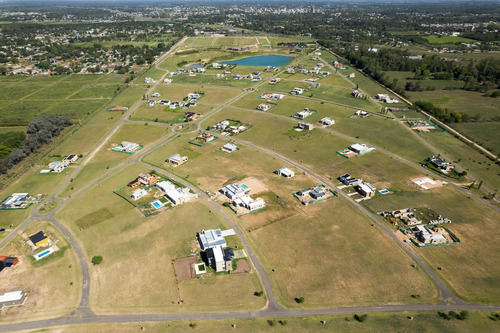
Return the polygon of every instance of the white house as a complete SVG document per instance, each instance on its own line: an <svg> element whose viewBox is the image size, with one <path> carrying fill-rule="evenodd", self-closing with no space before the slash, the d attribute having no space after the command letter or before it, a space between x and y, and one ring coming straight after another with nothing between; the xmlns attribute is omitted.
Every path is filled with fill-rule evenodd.
<svg viewBox="0 0 500 333"><path fill-rule="evenodd" d="M148 102L148 106L152 107L156 105L156 100L149 100Z"/></svg>
<svg viewBox="0 0 500 333"><path fill-rule="evenodd" d="M256 108L263 111L267 111L272 107L269 104L263 103L261 104Z"/></svg>
<svg viewBox="0 0 500 333"><path fill-rule="evenodd" d="M204 250L218 246L226 247L226 242L223 233L220 229L211 229L209 230L202 230L202 232L198 234L198 237L201 248Z"/></svg>
<svg viewBox="0 0 500 333"><path fill-rule="evenodd" d="M286 167L282 167L278 169L275 172L278 176L282 176L286 178L290 178L294 177L295 173L291 170Z"/></svg>
<svg viewBox="0 0 500 333"><path fill-rule="evenodd" d="M373 149L368 147L364 144L361 144L357 143L352 145L348 148L352 151L358 154L366 153L367 152Z"/></svg>
<svg viewBox="0 0 500 333"><path fill-rule="evenodd" d="M295 88L290 92L291 94L300 95L304 93L304 89L297 87Z"/></svg>
<svg viewBox="0 0 500 333"><path fill-rule="evenodd" d="M236 199L233 201L233 205L243 207L249 210L249 211L253 211L265 207L265 201L262 199L253 200L250 196L246 195Z"/></svg>
<svg viewBox="0 0 500 333"><path fill-rule="evenodd" d="M136 143L131 142L123 141L120 147L117 147L117 150L118 149L125 152L133 152L139 149L140 147L141 146Z"/></svg>
<svg viewBox="0 0 500 333"><path fill-rule="evenodd" d="M225 145L221 147L221 150L226 152L231 153L237 150L239 148L235 145L230 143L229 143L225 144Z"/></svg>
<svg viewBox="0 0 500 333"><path fill-rule="evenodd" d="M187 188L179 188L170 191L165 194L166 198L171 201L173 205L178 205L184 203L189 195L189 189Z"/></svg>
<svg viewBox="0 0 500 333"><path fill-rule="evenodd" d="M326 118L322 118L320 121L321 124L328 126L335 124L335 121L332 119L328 117L324 117Z"/></svg>
<svg viewBox="0 0 500 333"><path fill-rule="evenodd" d="M4 307L19 306L24 304L27 296L25 292L21 290L19 290L15 291L5 292L4 294L0 295L0 309L1 311Z"/></svg>
<svg viewBox="0 0 500 333"><path fill-rule="evenodd" d="M151 95L153 98L157 98L161 96L160 95L158 92L156 92Z"/></svg>
<svg viewBox="0 0 500 333"><path fill-rule="evenodd" d="M147 195L147 192L143 189L137 189L131 196L131 198L136 201L143 197Z"/></svg>
<svg viewBox="0 0 500 333"><path fill-rule="evenodd" d="M358 193L362 195L363 197L368 198L373 197L375 194L376 188L372 185L368 183L361 183L361 184L357 186L357 189Z"/></svg>
<svg viewBox="0 0 500 333"><path fill-rule="evenodd" d="M236 183L234 183L224 187L220 190L220 194L221 193L228 197L229 199L234 200L238 198L248 194L250 192L250 188L247 186L243 184L240 185Z"/></svg>
<svg viewBox="0 0 500 333"><path fill-rule="evenodd" d="M171 191L175 189L175 187L171 182L167 181L163 180L165 181L158 182L156 185L157 188L166 193L167 192Z"/></svg>

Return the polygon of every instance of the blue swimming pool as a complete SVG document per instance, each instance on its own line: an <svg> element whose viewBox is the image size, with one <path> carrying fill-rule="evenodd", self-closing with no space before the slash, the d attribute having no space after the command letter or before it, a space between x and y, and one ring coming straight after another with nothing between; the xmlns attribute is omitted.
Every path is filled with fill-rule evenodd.
<svg viewBox="0 0 500 333"><path fill-rule="evenodd" d="M38 258L40 258L46 255L52 251L49 250L47 250L37 255Z"/></svg>
<svg viewBox="0 0 500 333"><path fill-rule="evenodd" d="M381 190L380 189L379 193L384 194L390 193L389 192L389 190L385 189Z"/></svg>
<svg viewBox="0 0 500 333"><path fill-rule="evenodd" d="M234 64L242 66L263 66L261 67L269 66L273 66L278 67L283 66L289 62L293 58L288 56L274 55L265 55L263 56L254 56L237 59L220 62L222 64Z"/></svg>

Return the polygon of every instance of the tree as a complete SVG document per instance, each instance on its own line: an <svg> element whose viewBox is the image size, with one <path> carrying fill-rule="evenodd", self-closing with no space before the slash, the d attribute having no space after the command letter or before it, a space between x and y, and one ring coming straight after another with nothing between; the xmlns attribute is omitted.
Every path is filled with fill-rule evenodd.
<svg viewBox="0 0 500 333"><path fill-rule="evenodd" d="M305 302L305 301L304 297L299 297L294 299L296 303L300 304Z"/></svg>
<svg viewBox="0 0 500 333"><path fill-rule="evenodd" d="M95 265L98 265L102 262L103 258L102 256L98 255L99 256L95 256L93 257L91 262Z"/></svg>
<svg viewBox="0 0 500 333"><path fill-rule="evenodd" d="M364 314L358 315L359 314L354 314L353 318L357 321L362 323L367 320L368 314Z"/></svg>

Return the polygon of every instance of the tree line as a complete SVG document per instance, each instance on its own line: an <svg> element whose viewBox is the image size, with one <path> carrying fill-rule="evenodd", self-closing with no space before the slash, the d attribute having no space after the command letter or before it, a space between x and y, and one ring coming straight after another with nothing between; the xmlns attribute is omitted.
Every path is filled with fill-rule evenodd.
<svg viewBox="0 0 500 333"><path fill-rule="evenodd" d="M64 128L72 125L71 119L67 116L47 116L45 117L35 117L30 123L27 128L27 132L28 136L24 140L18 147L11 150L7 156L0 160L0 174L5 174L13 167L18 164L31 154L36 153L41 146L50 142L52 138L58 136Z"/></svg>

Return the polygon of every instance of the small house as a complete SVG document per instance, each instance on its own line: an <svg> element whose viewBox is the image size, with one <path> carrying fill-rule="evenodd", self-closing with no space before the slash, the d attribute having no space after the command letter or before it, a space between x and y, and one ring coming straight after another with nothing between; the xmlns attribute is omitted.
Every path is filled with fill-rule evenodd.
<svg viewBox="0 0 500 333"><path fill-rule="evenodd" d="M328 117L324 117L326 118L322 118L319 122L324 125L329 126L335 124L335 121L332 119Z"/></svg>
<svg viewBox="0 0 500 333"><path fill-rule="evenodd" d="M221 150L225 152L231 153L237 150L239 148L235 145L230 143L229 143L225 144L225 145L221 147Z"/></svg>
<svg viewBox="0 0 500 333"><path fill-rule="evenodd" d="M250 191L250 188L244 184L238 185L240 184L234 183L226 186L221 189L220 188L220 193L228 197L229 199L234 200L245 195L248 195Z"/></svg>
<svg viewBox="0 0 500 333"><path fill-rule="evenodd" d="M25 292L21 290L19 290L15 291L5 292L6 293L0 295L0 310L1 310L6 307L17 306L23 305L25 302L27 296Z"/></svg>
<svg viewBox="0 0 500 333"><path fill-rule="evenodd" d="M208 264L211 267L217 272L228 271L232 270L232 264L231 262L234 257L234 252L232 248L224 248L220 245L213 248L207 249L206 252Z"/></svg>
<svg viewBox="0 0 500 333"><path fill-rule="evenodd" d="M286 178L290 178L294 177L295 173L293 171L286 167L282 167L278 169L274 172L279 176L282 176Z"/></svg>
<svg viewBox="0 0 500 333"><path fill-rule="evenodd" d="M156 100L149 100L148 102L148 106L152 107L156 105Z"/></svg>
<svg viewBox="0 0 500 333"><path fill-rule="evenodd" d="M188 157L186 156L182 156L178 153L174 154L167 158L166 162L171 164L172 166L176 167L184 163L188 160Z"/></svg>
<svg viewBox="0 0 500 333"><path fill-rule="evenodd" d="M78 159L78 155L76 154L72 154L68 155L65 159L64 157L63 162L70 163L75 163Z"/></svg>
<svg viewBox="0 0 500 333"><path fill-rule="evenodd" d="M147 192L143 189L138 189L132 193L131 197L134 201L138 200L147 195Z"/></svg>
<svg viewBox="0 0 500 333"><path fill-rule="evenodd" d="M368 183L361 183L356 188L359 194L363 196L365 198L370 198L374 196L375 194L376 188L372 185Z"/></svg>
<svg viewBox="0 0 500 333"><path fill-rule="evenodd" d="M258 110L265 111L269 111L267 110L271 109L271 105L270 105L266 103L264 103L260 104L257 108Z"/></svg>
<svg viewBox="0 0 500 333"><path fill-rule="evenodd" d="M151 95L153 98L157 98L160 97L160 93L156 92Z"/></svg>
<svg viewBox="0 0 500 333"><path fill-rule="evenodd" d="M361 144L357 143L350 146L349 149L350 150L358 154L362 154L367 152L371 149L364 144Z"/></svg>
<svg viewBox="0 0 500 333"><path fill-rule="evenodd" d="M310 123L307 123L299 122L297 126L297 128L307 130L309 131L313 129L314 127L314 125Z"/></svg>
<svg viewBox="0 0 500 333"><path fill-rule="evenodd" d="M201 247L203 251L204 250L218 246L226 247L226 242L223 233L220 229L211 229L209 230L202 230L202 232L198 234L198 239Z"/></svg>
<svg viewBox="0 0 500 333"><path fill-rule="evenodd" d="M158 182L156 185L157 188L166 193L167 192L171 191L175 189L175 186L169 181L160 181L162 182Z"/></svg>
<svg viewBox="0 0 500 333"><path fill-rule="evenodd" d="M32 242L35 247L36 248L44 246L47 246L49 243L49 239L47 235L47 234L42 231L40 231L36 233L30 236L29 235L29 240Z"/></svg>

